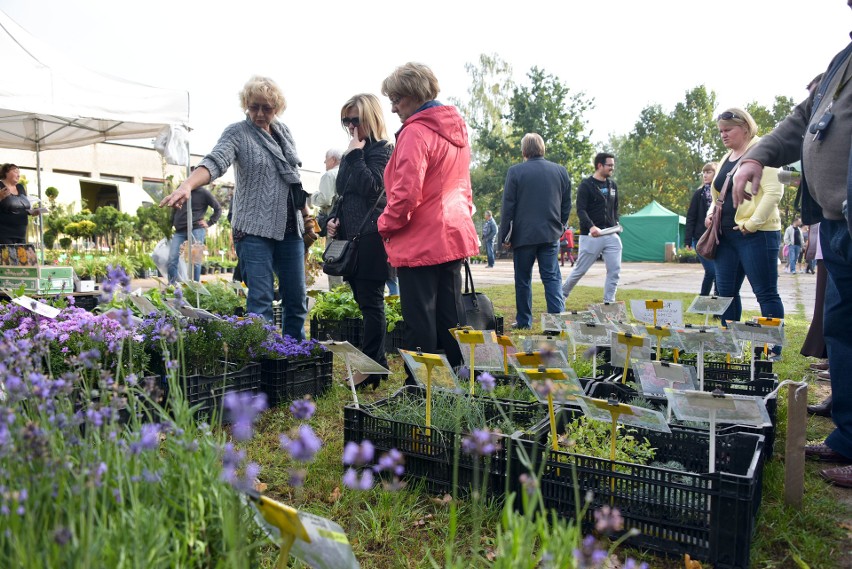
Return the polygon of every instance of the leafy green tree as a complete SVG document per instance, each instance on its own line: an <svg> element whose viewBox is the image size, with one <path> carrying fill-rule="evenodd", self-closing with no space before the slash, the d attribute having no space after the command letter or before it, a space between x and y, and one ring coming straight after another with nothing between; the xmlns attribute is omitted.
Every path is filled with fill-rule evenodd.
<svg viewBox="0 0 852 569"><path fill-rule="evenodd" d="M531 132L539 133L545 140L547 158L566 167L572 180L576 182L588 170L594 150L589 139L584 113L594 104L581 93L573 93L555 76L534 66L528 73L529 85L514 87L509 103L508 114L504 116L500 127L483 128L477 129L476 144L483 161L475 167L471 175L474 184L477 208L499 212L506 173L509 167L521 161L520 141L524 134Z"/></svg>
<svg viewBox="0 0 852 569"><path fill-rule="evenodd" d="M138 208L134 223L135 232L139 239L144 242L156 242L163 238L169 238L172 233L172 226L171 222L172 212L172 208L162 208L154 206L143 206Z"/></svg>

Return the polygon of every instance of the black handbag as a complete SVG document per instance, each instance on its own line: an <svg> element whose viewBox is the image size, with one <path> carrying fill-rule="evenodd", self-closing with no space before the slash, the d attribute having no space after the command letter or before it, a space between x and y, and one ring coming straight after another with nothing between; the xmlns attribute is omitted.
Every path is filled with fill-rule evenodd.
<svg viewBox="0 0 852 569"><path fill-rule="evenodd" d="M465 320L462 324L466 325L478 330L495 330L497 324L492 302L484 293L476 293L470 267L467 258L463 262L465 270L465 289L461 296Z"/></svg>
<svg viewBox="0 0 852 569"><path fill-rule="evenodd" d="M358 242L362 229L370 217L384 194L383 189L373 206L367 213L364 219L353 237L349 240L335 239L330 239L323 254L323 270L327 275L346 277L353 275L357 268L357 256ZM342 201L343 197L338 202Z"/></svg>

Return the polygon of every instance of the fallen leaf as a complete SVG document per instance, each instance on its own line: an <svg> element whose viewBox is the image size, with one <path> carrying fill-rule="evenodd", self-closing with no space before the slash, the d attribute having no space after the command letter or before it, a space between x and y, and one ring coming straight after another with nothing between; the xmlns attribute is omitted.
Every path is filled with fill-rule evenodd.
<svg viewBox="0 0 852 569"><path fill-rule="evenodd" d="M255 479L254 484L254 488L256 491L261 493L265 492L268 486L266 483L262 483L257 479Z"/></svg>
<svg viewBox="0 0 852 569"><path fill-rule="evenodd" d="M435 503L439 505L446 505L452 502L452 496L449 494L445 494L441 497L434 497L430 499Z"/></svg>
<svg viewBox="0 0 852 569"><path fill-rule="evenodd" d="M339 487L335 487L331 494L330 493L329 500L327 500L331 503L334 503L338 501L341 497L342 493Z"/></svg>

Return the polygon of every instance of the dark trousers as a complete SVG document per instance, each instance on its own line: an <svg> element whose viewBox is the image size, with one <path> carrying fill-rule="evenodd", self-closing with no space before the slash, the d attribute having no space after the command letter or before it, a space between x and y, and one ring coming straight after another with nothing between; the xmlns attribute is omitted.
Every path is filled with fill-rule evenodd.
<svg viewBox="0 0 852 569"><path fill-rule="evenodd" d="M823 253L823 262L828 272L828 279L826 284L823 327L829 362L832 398L832 418L836 428L826 439L825 443L835 451L847 457L852 457L852 369L848 366L852 358L852 336L849 332L849 323L852 319L852 239L847 228L846 220L824 220L820 225L820 242Z"/></svg>
<svg viewBox="0 0 852 569"><path fill-rule="evenodd" d="M826 284L828 279L826 270L822 260L816 260L816 287L815 294L814 313L807 334L800 351L802 355L824 359L828 357L823 332L823 319Z"/></svg>
<svg viewBox="0 0 852 569"><path fill-rule="evenodd" d="M398 267L401 306L403 318L406 324L405 348L409 350L421 349L425 353L445 353L449 363L453 368L462 364L462 356L456 340L449 331L463 321L464 311L461 302L461 271L462 259L437 265L418 267Z"/></svg>
<svg viewBox="0 0 852 569"><path fill-rule="evenodd" d="M385 367L389 366L385 354L386 321L384 306L384 290L385 284L384 280L368 280L355 278L348 281L356 301L362 313L364 322L362 350L366 355Z"/></svg>

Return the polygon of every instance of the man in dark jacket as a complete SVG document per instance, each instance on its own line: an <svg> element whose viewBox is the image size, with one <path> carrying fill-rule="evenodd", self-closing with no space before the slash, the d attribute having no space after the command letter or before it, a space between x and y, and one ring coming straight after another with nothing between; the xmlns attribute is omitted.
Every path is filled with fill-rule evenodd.
<svg viewBox="0 0 852 569"><path fill-rule="evenodd" d="M849 323L852 319L852 226L846 207L852 197L852 170L850 164L852 133L852 90L848 84L852 47L851 42L845 50L835 56L815 91L769 134L764 137L744 155L733 179L733 206L752 197L744 191L748 181L757 189L765 166L776 167L791 163L801 158L803 170L800 185L802 220L807 224L819 223L819 238L825 266L829 276L825 293L823 331L828 352L832 395L831 412L835 428L823 443L804 447L806 457L832 463L836 466L821 471L822 476L828 481L839 486L852 488L852 368L848 365L852 358L852 337L849 333Z"/></svg>
<svg viewBox="0 0 852 569"><path fill-rule="evenodd" d="M703 186L695 190L691 200L686 219L684 244L689 249L694 248L706 229L705 224L706 215L712 201L711 184L715 176L716 168L714 163L706 163L702 169L703 181ZM696 249L696 254L704 269L704 276L700 292L701 296L707 296L711 293L715 279L715 262L698 255Z"/></svg>
<svg viewBox="0 0 852 569"><path fill-rule="evenodd" d="M577 212L580 222L580 236L578 255L575 266L562 288L565 299L601 254L604 259L607 273L604 290L604 302L614 302L621 269L622 245L619 235L615 232L603 231L618 226L618 197L617 186L611 179L615 165L614 155L607 153L598 153L594 160L595 173L582 181L577 191Z"/></svg>
<svg viewBox="0 0 852 569"><path fill-rule="evenodd" d="M494 242L498 229L495 221L493 218L491 210L485 212L484 218L485 218L482 229L482 242L485 248L487 257L488 267L493 268L495 261L494 246Z"/></svg>
<svg viewBox="0 0 852 569"><path fill-rule="evenodd" d="M209 190L203 186L193 192L191 202L193 227L191 232L192 238L191 243L203 244L206 236L206 229L215 224L221 216L221 207L219 203ZM174 284L177 280L180 249L183 243L187 241L187 212L183 209L173 209L172 225L176 228L171 240L168 264L168 279L170 284ZM193 264L193 281L200 282L200 274L201 264ZM208 220L203 219L209 207L214 211Z"/></svg>
<svg viewBox="0 0 852 569"><path fill-rule="evenodd" d="M521 145L524 162L513 166L507 172L501 211L500 241L513 249L514 272L516 295L517 320L513 327L527 329L532 327L532 298L531 281L533 264L537 259L541 279L544 286L547 309L549 313L563 312L564 304L561 289L561 275L558 260L559 245L558 240L564 231L571 208L571 186L567 171L564 167L544 159L545 144L540 134L528 133L522 138Z"/></svg>

